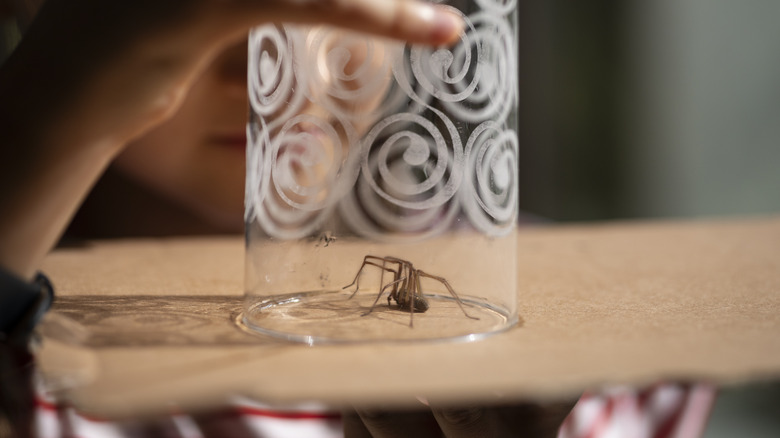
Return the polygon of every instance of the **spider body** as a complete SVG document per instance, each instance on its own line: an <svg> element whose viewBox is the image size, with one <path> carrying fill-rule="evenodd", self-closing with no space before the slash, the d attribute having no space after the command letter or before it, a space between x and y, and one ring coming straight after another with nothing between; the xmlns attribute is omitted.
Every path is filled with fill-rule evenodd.
<svg viewBox="0 0 780 438"><path fill-rule="evenodd" d="M479 319L469 315L465 310L461 300L444 277L432 275L415 268L411 262L394 257L382 257L366 255L361 266L352 282L342 289L355 285L355 290L350 297L350 300L359 290L359 283L360 275L367 266L378 267L381 271L379 292L372 306L363 316L370 314L376 306L382 295L389 291L387 298L389 307L394 299L400 310L408 310L410 314L410 327L413 327L413 316L415 312L420 313L425 312L431 307L422 290L421 278L429 278L439 282L445 286L467 318ZM385 274L391 274L391 279L385 283Z"/></svg>

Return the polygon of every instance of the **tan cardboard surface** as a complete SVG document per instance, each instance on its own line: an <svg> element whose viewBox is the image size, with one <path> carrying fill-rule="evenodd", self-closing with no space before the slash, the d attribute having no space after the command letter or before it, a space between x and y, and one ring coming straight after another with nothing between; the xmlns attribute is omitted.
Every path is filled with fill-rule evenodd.
<svg viewBox="0 0 780 438"><path fill-rule="evenodd" d="M592 224L526 228L519 230L518 285L520 323L509 331L472 343L381 343L311 347L259 339L237 330L232 321L243 305L244 250L242 237L89 242L82 247L59 249L50 255L42 268L51 276L60 298L40 331L45 335L39 363L49 385L78 408L97 415L116 416L155 412L175 404L186 408L211 407L238 393L276 404L315 400L338 405L346 403L404 403L419 395L434 399L484 401L575 396L584 390L607 384L646 384L665 379L703 380L724 384L780 377L780 217L757 219Z"/></svg>

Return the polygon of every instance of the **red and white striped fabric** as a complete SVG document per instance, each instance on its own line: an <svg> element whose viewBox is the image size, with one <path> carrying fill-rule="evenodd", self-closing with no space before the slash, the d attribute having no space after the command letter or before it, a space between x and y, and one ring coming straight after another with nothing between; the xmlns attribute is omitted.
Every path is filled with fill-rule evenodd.
<svg viewBox="0 0 780 438"><path fill-rule="evenodd" d="M715 397L715 388L707 384L686 384L662 383L642 390L628 387L613 387L598 393L587 393L582 396L559 430L558 438L697 438L703 434Z"/></svg>
<svg viewBox="0 0 780 438"><path fill-rule="evenodd" d="M257 437L282 438L310 437L315 438L331 438L344 437L340 414L315 405L303 405L288 409L275 408L238 397L221 410L195 415L175 414L138 421L108 421L82 414L70 407L56 404L53 400L40 395L36 401L36 422L37 436L41 438L134 438L138 437L195 438L220 437L231 438L253 438Z"/></svg>
<svg viewBox="0 0 780 438"><path fill-rule="evenodd" d="M258 437L281 438L293 437L328 438L343 437L341 415L317 405L303 405L288 409L273 407L242 398L236 398L222 410L196 415L175 414L145 421L111 422L79 413L67 406L59 405L51 398L40 392L36 401L36 424L39 438L124 438L147 437L192 438L223 437ZM589 392L582 396L559 430L558 438L698 438L703 433L715 396L715 387L705 384L677 384L667 383L639 390L627 387L613 387L597 393Z"/></svg>

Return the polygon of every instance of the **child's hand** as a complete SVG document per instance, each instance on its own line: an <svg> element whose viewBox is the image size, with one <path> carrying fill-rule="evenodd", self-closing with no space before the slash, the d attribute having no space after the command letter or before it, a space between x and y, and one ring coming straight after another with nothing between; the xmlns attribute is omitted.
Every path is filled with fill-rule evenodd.
<svg viewBox="0 0 780 438"><path fill-rule="evenodd" d="M324 23L418 43L445 44L456 40L462 28L462 18L445 8L413 0L141 0L135 1L71 0L46 0L23 43L23 51L42 64L37 77L19 69L16 86L29 81L32 89L47 80L55 86L40 93L56 105L61 98L70 104L89 99L84 108L68 108L76 116L94 118L91 134L123 142L136 137L175 111L195 78L222 49L246 36L249 29L259 24L274 22ZM95 111L104 111L113 108L94 119Z"/></svg>
<svg viewBox="0 0 780 438"><path fill-rule="evenodd" d="M443 8L411 0L46 0L16 49L0 69L0 191L0 242L0 265L28 279L46 252L54 245L81 201L111 160L129 143L174 114L197 78L223 49L246 37L249 29L257 25L272 22L331 24L417 43L444 44L457 40L462 27L461 18Z"/></svg>

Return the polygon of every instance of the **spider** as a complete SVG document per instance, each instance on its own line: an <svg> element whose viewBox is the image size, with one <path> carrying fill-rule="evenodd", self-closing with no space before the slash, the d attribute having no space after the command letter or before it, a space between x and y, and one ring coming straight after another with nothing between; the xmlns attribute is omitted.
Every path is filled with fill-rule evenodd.
<svg viewBox="0 0 780 438"><path fill-rule="evenodd" d="M429 274L419 269L415 269L411 262L394 257L382 257L366 255L361 266L352 282L341 289L346 289L353 285L356 287L354 292L350 295L349 299L353 298L359 289L359 281L360 275L366 266L374 266L381 269L380 284L379 292L370 309L361 316L365 316L371 313L386 290L390 290L387 300L389 306L394 299L400 310L407 310L411 313L409 326L413 328L413 316L415 312L422 313L426 312L430 306L428 301L424 295L420 279L422 277L433 279L444 285L452 296L466 317L477 320L480 318L469 315L464 308L461 300L445 278ZM384 279L385 272L390 272L393 276L392 280L385 284Z"/></svg>

